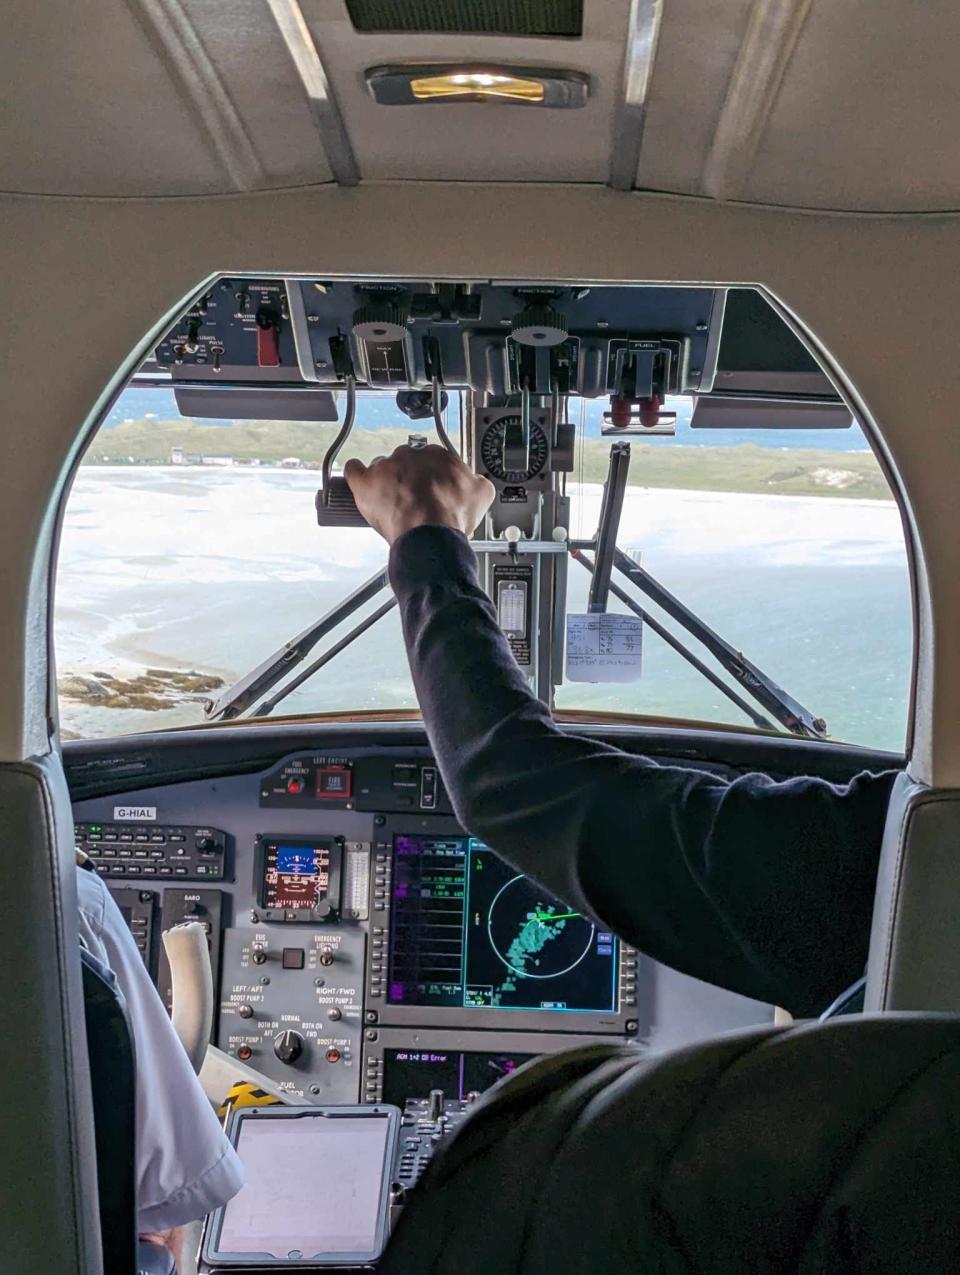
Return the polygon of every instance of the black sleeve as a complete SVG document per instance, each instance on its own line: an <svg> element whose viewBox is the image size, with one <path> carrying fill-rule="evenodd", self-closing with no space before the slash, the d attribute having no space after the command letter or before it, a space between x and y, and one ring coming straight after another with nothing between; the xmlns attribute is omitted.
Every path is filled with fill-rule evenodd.
<svg viewBox="0 0 960 1275"><path fill-rule="evenodd" d="M562 733L528 685L497 625L494 608L478 583L474 554L463 534L439 527L419 527L400 537L390 553L390 579L398 599L414 684L444 782L462 826L567 903L590 913L647 954L681 971L805 1016L817 1013L861 975L865 964L880 842L893 775L861 774L842 788L811 777L778 783L758 774L727 781L700 771L663 766L592 740Z"/></svg>

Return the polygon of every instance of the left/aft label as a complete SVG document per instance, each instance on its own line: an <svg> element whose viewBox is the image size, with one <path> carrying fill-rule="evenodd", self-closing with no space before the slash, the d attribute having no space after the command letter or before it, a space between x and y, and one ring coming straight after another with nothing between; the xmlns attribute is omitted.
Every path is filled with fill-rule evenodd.
<svg viewBox="0 0 960 1275"><path fill-rule="evenodd" d="M135 822L156 821L158 809L154 806L114 806L113 821L130 821Z"/></svg>

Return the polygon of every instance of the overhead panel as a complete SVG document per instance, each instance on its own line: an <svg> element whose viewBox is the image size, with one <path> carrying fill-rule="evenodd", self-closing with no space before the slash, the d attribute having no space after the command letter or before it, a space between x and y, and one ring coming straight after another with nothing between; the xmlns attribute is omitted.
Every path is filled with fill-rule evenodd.
<svg viewBox="0 0 960 1275"><path fill-rule="evenodd" d="M702 195L702 175L712 146L716 125L752 12L752 0L671 0L664 4L656 54L646 100L642 145L636 165L636 187L695 195Z"/></svg>
<svg viewBox="0 0 960 1275"><path fill-rule="evenodd" d="M157 55L150 32L127 5L116 0L80 5L64 0L14 0L4 6L4 38L0 43L0 78L3 84L3 144L0 148L0 189L51 194L126 195L203 193L235 189L235 184L203 125Z"/></svg>
<svg viewBox="0 0 960 1275"><path fill-rule="evenodd" d="M361 33L353 26L344 0L301 0L301 8L327 70L364 180L415 180L607 182L615 106L620 92L624 48L630 12L629 0L611 0L584 6L582 38L572 39L474 34ZM371 68L409 64L518 66L572 71L589 77L589 95L583 107L575 110L530 109L528 105L489 101L469 104L437 103L401 109L378 105L364 79Z"/></svg>
<svg viewBox="0 0 960 1275"><path fill-rule="evenodd" d="M263 171L263 186L285 186L330 181L333 174L307 98L279 28L265 0L179 0L197 36L230 95Z"/></svg>
<svg viewBox="0 0 960 1275"><path fill-rule="evenodd" d="M841 5L818 0L812 6L786 71L740 195L744 199L809 207L877 211L957 209L960 205L960 168L957 164L957 137L960 130L960 78L957 74L957 50L960 45L960 9L953 0L927 0L921 5L904 4L901 0L849 0Z"/></svg>

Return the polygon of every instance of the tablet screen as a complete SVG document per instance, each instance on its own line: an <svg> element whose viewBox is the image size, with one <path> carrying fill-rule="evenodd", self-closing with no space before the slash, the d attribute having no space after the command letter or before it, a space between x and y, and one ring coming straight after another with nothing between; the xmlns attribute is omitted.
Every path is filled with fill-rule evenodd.
<svg viewBox="0 0 960 1275"><path fill-rule="evenodd" d="M225 1208L216 1248L219 1255L257 1255L286 1261L309 1260L335 1255L376 1254L382 1243L383 1187L391 1125L388 1114L329 1116L316 1112L289 1118L272 1118L268 1115L241 1120L236 1147L246 1173L246 1184Z"/></svg>

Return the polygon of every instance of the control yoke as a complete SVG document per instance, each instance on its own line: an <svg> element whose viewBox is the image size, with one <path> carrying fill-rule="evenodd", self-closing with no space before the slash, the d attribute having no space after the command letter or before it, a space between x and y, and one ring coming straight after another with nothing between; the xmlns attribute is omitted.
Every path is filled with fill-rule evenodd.
<svg viewBox="0 0 960 1275"><path fill-rule="evenodd" d="M321 466L321 485L316 497L317 522L320 526L341 527L363 527L369 524L357 508L353 493L343 475L332 475L333 464L353 429L356 411L356 379L352 373L346 376L346 405L343 423L326 454ZM457 454L444 426L442 416L442 392L438 377L434 376L432 382L431 405L435 428L440 444L453 454ZM421 445L420 436L411 436L411 445Z"/></svg>

